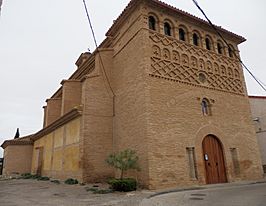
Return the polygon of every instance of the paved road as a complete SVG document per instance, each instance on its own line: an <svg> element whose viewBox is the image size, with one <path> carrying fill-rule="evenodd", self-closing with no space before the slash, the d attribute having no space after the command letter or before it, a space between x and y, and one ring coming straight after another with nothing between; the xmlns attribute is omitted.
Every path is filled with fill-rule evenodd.
<svg viewBox="0 0 266 206"><path fill-rule="evenodd" d="M149 191L146 192L140 191L128 193L94 194L91 192L87 192L85 189L86 186L74 185L66 185L62 183L58 185L50 182L46 182L34 180L22 180L14 180L0 181L0 206L139 206L140 202L146 197L150 195Z"/></svg>
<svg viewBox="0 0 266 206"><path fill-rule="evenodd" d="M244 185L232 186L225 186L217 188L212 188L200 190L189 191L169 193L167 194L156 196L152 198L143 200L140 206L266 206L266 183L261 183L257 184Z"/></svg>
<svg viewBox="0 0 266 206"><path fill-rule="evenodd" d="M59 184L59 185L49 182L45 182L34 180L24 180L19 179L15 180L8 180L0 181L0 206L81 206L162 206L266 206L266 183L251 184L251 182L203 186L204 188L200 190L193 190L182 192L177 192L160 195L150 198L150 195L156 194L156 191L139 191L128 193L114 193L102 195L103 194L94 194L85 190L87 186Z"/></svg>

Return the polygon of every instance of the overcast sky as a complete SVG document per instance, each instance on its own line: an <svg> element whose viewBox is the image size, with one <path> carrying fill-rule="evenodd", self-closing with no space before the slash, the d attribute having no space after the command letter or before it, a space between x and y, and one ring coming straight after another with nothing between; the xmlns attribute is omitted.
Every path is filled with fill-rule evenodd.
<svg viewBox="0 0 266 206"><path fill-rule="evenodd" d="M95 49L85 13L82 0L3 0L2 13L0 19L0 92L1 97L0 106L0 142L13 138L18 126L22 136L36 132L42 128L43 111L41 107L45 105L45 100L51 96L59 87L62 79L67 79L76 68L75 63L80 54L90 48L91 52ZM242 59L259 79L266 83L266 69L263 65L266 55L266 14L265 10L266 6L266 0L197 0L209 17L215 24L246 37L248 41L240 45ZM92 20L98 43L102 41L106 32L130 0L87 0L88 7ZM202 16L190 0L163 0L167 3L202 18ZM246 78L249 94L256 95L266 95L252 79L246 74ZM0 149L0 158L2 155L2 149Z"/></svg>

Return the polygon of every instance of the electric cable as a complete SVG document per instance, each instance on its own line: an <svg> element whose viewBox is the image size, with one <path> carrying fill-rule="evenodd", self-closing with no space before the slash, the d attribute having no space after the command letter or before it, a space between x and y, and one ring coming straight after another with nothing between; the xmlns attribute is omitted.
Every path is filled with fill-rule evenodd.
<svg viewBox="0 0 266 206"><path fill-rule="evenodd" d="M211 21L203 10L199 5L197 1L196 0L192 0L196 6L200 11L206 19L211 26L215 31L228 47L229 48L231 48L227 41L225 39L216 27ZM241 64L246 70L260 86L264 91L266 91L266 87L264 86L265 84L261 81L256 78L256 77L248 68L240 58L240 57L237 56L234 50L231 51L233 52L235 57L238 59Z"/></svg>
<svg viewBox="0 0 266 206"><path fill-rule="evenodd" d="M98 46L95 33L93 28L91 20L87 6L86 2L87 1L83 0L83 2L86 13L89 24L92 34L94 42L96 49L94 50L98 51L100 62L103 69L104 74L106 78L110 89L113 95L115 96L115 94L112 88L108 77L104 66L103 62Z"/></svg>

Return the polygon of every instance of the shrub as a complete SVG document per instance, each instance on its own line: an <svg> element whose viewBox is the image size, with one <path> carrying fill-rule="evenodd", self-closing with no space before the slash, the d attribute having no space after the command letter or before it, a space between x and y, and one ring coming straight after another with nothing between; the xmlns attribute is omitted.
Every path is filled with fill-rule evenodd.
<svg viewBox="0 0 266 206"><path fill-rule="evenodd" d="M20 175L22 176L19 178L24 179L31 179L32 177L33 176L29 173L25 173Z"/></svg>
<svg viewBox="0 0 266 206"><path fill-rule="evenodd" d="M78 180L76 179L68 178L70 179L65 180L65 184L74 185L74 184L78 184Z"/></svg>
<svg viewBox="0 0 266 206"><path fill-rule="evenodd" d="M114 191L111 189L105 189L91 188L86 188L86 192L87 191L93 192L93 194L106 194L111 193Z"/></svg>
<svg viewBox="0 0 266 206"><path fill-rule="evenodd" d="M60 181L58 180L51 180L50 182L57 184L60 184Z"/></svg>
<svg viewBox="0 0 266 206"><path fill-rule="evenodd" d="M118 153L110 154L106 160L107 163L111 166L121 171L120 179L123 179L124 175L124 172L131 169L140 170L140 169L138 165L138 156L137 156L135 151L130 149L127 149Z"/></svg>
<svg viewBox="0 0 266 206"><path fill-rule="evenodd" d="M33 175L29 173L24 173L23 175L22 173L20 179L37 179L41 177L38 175Z"/></svg>
<svg viewBox="0 0 266 206"><path fill-rule="evenodd" d="M49 181L50 179L50 178L45 176L43 177L38 177L37 180L40 181Z"/></svg>
<svg viewBox="0 0 266 206"><path fill-rule="evenodd" d="M36 174L35 175L31 175L31 179L37 179L41 177L42 176L40 176Z"/></svg>
<svg viewBox="0 0 266 206"><path fill-rule="evenodd" d="M24 173L20 175L22 176L20 177L30 176L32 174L28 173Z"/></svg>
<svg viewBox="0 0 266 206"><path fill-rule="evenodd" d="M94 192L98 190L97 188L86 188L86 191Z"/></svg>
<svg viewBox="0 0 266 206"><path fill-rule="evenodd" d="M137 186L137 183L135 179L131 178L126 178L124 179L112 179L107 182L111 185L111 188L116 191L127 192L136 190Z"/></svg>
<svg viewBox="0 0 266 206"><path fill-rule="evenodd" d="M106 194L111 193L114 191L110 189L98 189L92 193L97 194Z"/></svg>

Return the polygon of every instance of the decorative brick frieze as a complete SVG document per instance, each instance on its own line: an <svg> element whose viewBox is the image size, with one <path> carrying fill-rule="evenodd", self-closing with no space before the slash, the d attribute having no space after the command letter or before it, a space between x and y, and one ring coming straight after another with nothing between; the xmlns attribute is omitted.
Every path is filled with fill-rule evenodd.
<svg viewBox="0 0 266 206"><path fill-rule="evenodd" d="M203 87L236 94L244 95L243 80L240 75L241 72L238 60L214 53L202 48L197 47L164 35L162 35L156 32L150 32L149 38L152 46L151 53L151 63L150 76L155 77L161 77L168 80L172 80L177 82L190 84L190 85ZM202 81L201 76L204 78Z"/></svg>

